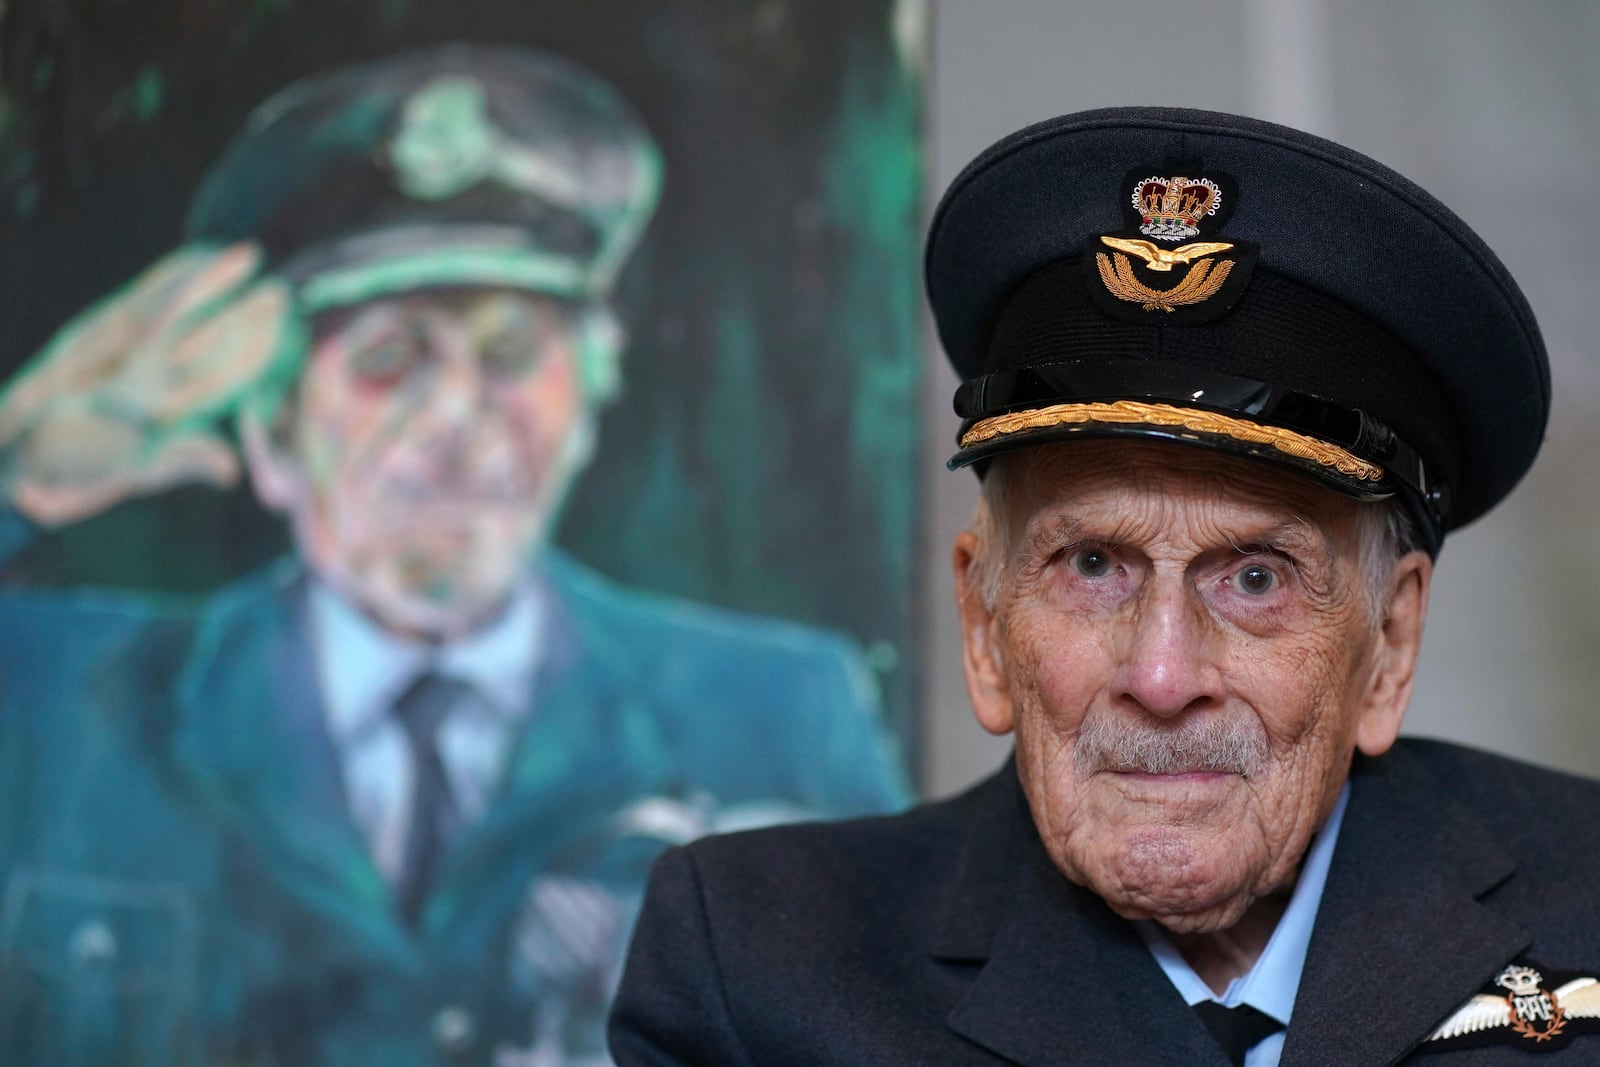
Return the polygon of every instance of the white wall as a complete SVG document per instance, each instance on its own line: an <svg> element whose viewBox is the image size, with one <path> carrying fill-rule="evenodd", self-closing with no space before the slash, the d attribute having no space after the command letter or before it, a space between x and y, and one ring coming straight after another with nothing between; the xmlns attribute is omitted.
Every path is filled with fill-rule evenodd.
<svg viewBox="0 0 1600 1067"><path fill-rule="evenodd" d="M965 163L987 145L1028 122L1087 107L1164 103L1239 112L1296 125L1364 151L1419 182L1472 224L1516 275L1538 316L1550 351L1557 397L1545 451L1533 474L1494 514L1449 539L1441 559L1409 732L1457 739L1559 767L1600 775L1600 436L1600 252L1600 211L1588 206L1600 169L1600 5L1449 0L1233 0L1223 3L934 0L929 198L935 198ZM947 561L949 544L973 507L976 482L970 473L944 473L956 426L949 402L956 383L930 333L927 396L927 660L923 768L930 795L946 795L993 769L1010 747L973 725L965 699Z"/></svg>

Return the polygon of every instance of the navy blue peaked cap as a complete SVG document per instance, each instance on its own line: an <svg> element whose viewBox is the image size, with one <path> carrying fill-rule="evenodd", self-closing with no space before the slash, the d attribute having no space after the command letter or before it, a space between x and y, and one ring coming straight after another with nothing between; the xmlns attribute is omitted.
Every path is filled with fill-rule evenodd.
<svg viewBox="0 0 1600 1067"><path fill-rule="evenodd" d="M1549 365L1534 316L1505 267L1468 226L1420 187L1375 161L1327 140L1263 121L1189 109L1121 108L1069 114L1022 130L985 151L956 178L935 211L926 252L926 283L941 342L963 382L954 401L962 422L953 468L982 462L1011 448L1076 437L1139 435L1211 447L1293 468L1362 499L1404 496L1434 549L1447 531L1480 516L1508 493L1530 466L1543 437L1550 401Z"/></svg>

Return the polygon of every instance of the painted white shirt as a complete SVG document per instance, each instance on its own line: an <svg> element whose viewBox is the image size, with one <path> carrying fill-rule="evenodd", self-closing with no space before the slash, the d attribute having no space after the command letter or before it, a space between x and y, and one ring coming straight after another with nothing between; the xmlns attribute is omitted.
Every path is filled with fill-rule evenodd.
<svg viewBox="0 0 1600 1067"><path fill-rule="evenodd" d="M439 748L461 818L469 823L483 814L499 782L509 746L529 709L545 612L539 593L529 582L520 587L503 613L491 624L466 638L442 645L400 638L381 628L327 587L313 581L310 595L311 633L324 709L351 812L382 875L393 884L400 871L409 820L414 774L404 733L392 713L394 701L428 670L471 685L475 697L453 709L440 728Z"/></svg>
<svg viewBox="0 0 1600 1067"><path fill-rule="evenodd" d="M1248 973L1232 981L1221 997L1217 997L1189 965L1153 920L1134 923L1159 965L1190 1006L1211 999L1231 1008L1246 1003L1288 1027L1311 935L1349 795L1347 782L1327 821L1311 844L1287 907L1263 951ZM1254 1045L1245 1056L1245 1067L1278 1067L1287 1032L1281 1030Z"/></svg>

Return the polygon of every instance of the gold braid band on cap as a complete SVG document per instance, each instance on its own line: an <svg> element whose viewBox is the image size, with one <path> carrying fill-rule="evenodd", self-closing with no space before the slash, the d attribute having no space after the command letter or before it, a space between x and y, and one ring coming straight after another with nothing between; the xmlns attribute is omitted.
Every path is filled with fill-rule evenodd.
<svg viewBox="0 0 1600 1067"><path fill-rule="evenodd" d="M1249 444L1268 445L1288 455L1324 466L1364 481L1381 481L1385 469L1339 447L1288 429L1256 423L1210 411L1180 408L1169 405L1124 400L1115 402L1071 403L995 416L978 421L960 439L962 449L1004 435L1067 424L1095 423L1171 427L1232 438Z"/></svg>

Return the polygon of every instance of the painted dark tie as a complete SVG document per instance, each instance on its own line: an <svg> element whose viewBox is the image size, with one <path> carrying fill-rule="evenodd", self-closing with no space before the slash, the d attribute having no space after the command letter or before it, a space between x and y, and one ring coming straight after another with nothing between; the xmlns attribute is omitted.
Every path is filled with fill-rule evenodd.
<svg viewBox="0 0 1600 1067"><path fill-rule="evenodd" d="M1248 1050L1265 1038L1283 1029L1283 1024L1255 1008L1244 1004L1231 1008L1210 1000L1195 1005L1194 1009L1208 1030L1218 1042L1236 1067L1243 1067Z"/></svg>
<svg viewBox="0 0 1600 1067"><path fill-rule="evenodd" d="M472 689L464 683L437 674L427 673L420 676L395 704L394 715L406 736L413 766L413 792L402 863L395 887L395 903L399 916L408 928L416 929L451 834L456 827L459 815L438 743L440 729L450 712L471 697Z"/></svg>

